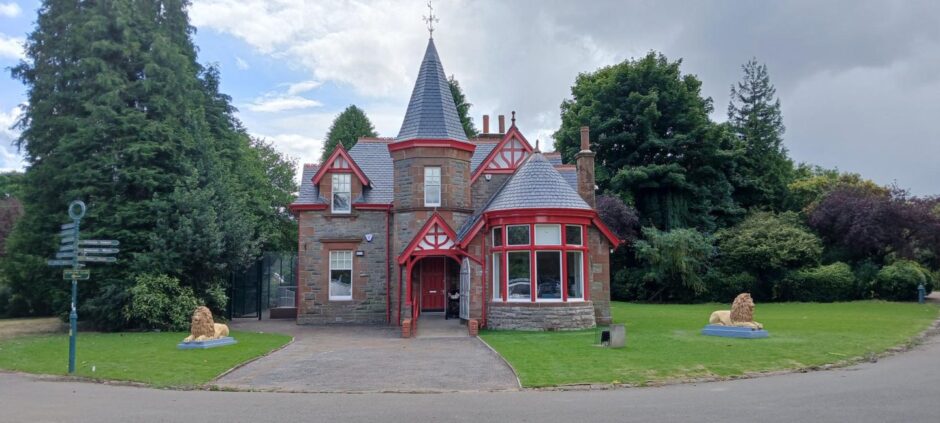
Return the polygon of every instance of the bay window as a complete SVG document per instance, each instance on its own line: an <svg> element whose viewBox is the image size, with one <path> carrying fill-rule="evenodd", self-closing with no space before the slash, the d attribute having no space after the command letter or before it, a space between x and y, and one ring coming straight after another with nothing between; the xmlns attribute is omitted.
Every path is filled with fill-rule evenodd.
<svg viewBox="0 0 940 423"><path fill-rule="evenodd" d="M502 278L501 255L500 253L492 254L492 292L493 290L492 298L495 300L499 300L502 296L500 283L499 282Z"/></svg>
<svg viewBox="0 0 940 423"><path fill-rule="evenodd" d="M562 295L561 277L562 272L561 255L561 251L536 251L536 273L537 295L537 300L562 300Z"/></svg>
<svg viewBox="0 0 940 423"><path fill-rule="evenodd" d="M507 227L507 242L509 246L518 245L529 245L530 241L529 230L530 229L529 225L512 225Z"/></svg>
<svg viewBox="0 0 940 423"><path fill-rule="evenodd" d="M584 273L582 268L583 260L583 252L579 251L566 251L567 287L567 297L569 300L574 299L583 299L583 279Z"/></svg>
<svg viewBox="0 0 940 423"><path fill-rule="evenodd" d="M531 270L530 263L530 251L514 251L508 253L507 267L508 271L507 290L509 301L531 301L531 285L530 274Z"/></svg>
<svg viewBox="0 0 940 423"><path fill-rule="evenodd" d="M535 223L513 224L492 226L491 233L493 238L490 253L493 301L526 302L561 302L585 300L586 258L587 251L584 241L585 224L553 223Z"/></svg>

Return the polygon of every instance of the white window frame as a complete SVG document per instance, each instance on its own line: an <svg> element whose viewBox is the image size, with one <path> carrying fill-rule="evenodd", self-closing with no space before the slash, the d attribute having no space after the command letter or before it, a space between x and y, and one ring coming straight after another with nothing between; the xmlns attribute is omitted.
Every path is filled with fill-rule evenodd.
<svg viewBox="0 0 940 423"><path fill-rule="evenodd" d="M563 235L566 245L571 245L584 246L584 229L582 225L574 225L568 224L570 225L565 225L565 230ZM579 239L579 243L576 244L568 243L567 238L567 227L578 228L580 236Z"/></svg>
<svg viewBox="0 0 940 423"><path fill-rule="evenodd" d="M329 301L351 301L352 299L354 278L353 263L353 252L350 250L332 250L329 254L329 268L328 281ZM334 270L341 271L348 270L350 273L350 290L349 295L334 295L332 291L332 273ZM348 262L348 268L343 267L339 268L334 267L334 265L343 266ZM341 256L334 259L334 255Z"/></svg>
<svg viewBox="0 0 940 423"><path fill-rule="evenodd" d="M534 257L535 277L530 279L534 282L533 287L536 293L535 298L535 302L562 302L564 299L563 291L565 288L560 284L566 284L567 282L564 272L564 264L561 260L565 260L565 252L561 250L543 249L535 250L533 255ZM538 265L538 253L557 253L560 258L559 263L559 298L556 299L552 298L539 298L538 293L538 276L539 272Z"/></svg>
<svg viewBox="0 0 940 423"><path fill-rule="evenodd" d="M533 253L529 250L518 250L514 251L507 251L506 257L507 279L506 283L507 287L507 302L532 302L532 281L533 283L532 267ZM509 268L510 256L514 254L526 254L529 258L529 265L527 270L529 274L529 296L525 298L515 298L511 297L509 289L509 283L510 279Z"/></svg>
<svg viewBox="0 0 940 423"><path fill-rule="evenodd" d="M503 252L497 252L492 254L492 279L493 292L492 299L495 300L502 300L501 287L502 265L501 267Z"/></svg>
<svg viewBox="0 0 940 423"><path fill-rule="evenodd" d="M572 298L571 291L567 292L567 302L581 302L585 301L585 291L586 287L585 280L584 251L574 250L568 250L564 252L563 260L567 260L567 254L577 254L579 257L577 261L580 271L576 273L580 279L581 291L579 296ZM572 269L568 266L565 266L566 273L564 283L567 291L568 276L571 274Z"/></svg>
<svg viewBox="0 0 940 423"><path fill-rule="evenodd" d="M426 166L424 169L424 203L425 207L440 207L442 194L441 189L441 166ZM429 201L429 187L436 187L437 189L436 201ZM436 171L436 175L432 174Z"/></svg>
<svg viewBox="0 0 940 423"><path fill-rule="evenodd" d="M509 225L505 226L506 236L506 246L526 246L531 245L533 238L530 224L522 224L520 225ZM509 233L511 228L515 228L516 227L522 227L526 228L528 241L523 244L512 244L510 241L510 237Z"/></svg>
<svg viewBox="0 0 940 423"><path fill-rule="evenodd" d="M331 179L331 212L335 214L346 214L351 213L351 202L352 198L351 193L351 174L347 173L333 173ZM347 207L344 209L337 209L335 201L337 194L346 194L347 198Z"/></svg>
<svg viewBox="0 0 940 423"><path fill-rule="evenodd" d="M535 227L534 245L539 246L558 246L562 245L562 234L561 225L555 224L536 224ZM548 240L540 239L539 232L540 234L539 228L556 228L558 236L556 240Z"/></svg>

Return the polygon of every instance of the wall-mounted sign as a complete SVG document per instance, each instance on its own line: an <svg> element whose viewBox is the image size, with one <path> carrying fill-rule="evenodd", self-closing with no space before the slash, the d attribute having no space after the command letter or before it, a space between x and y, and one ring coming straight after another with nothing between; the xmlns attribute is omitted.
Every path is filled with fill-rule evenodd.
<svg viewBox="0 0 940 423"><path fill-rule="evenodd" d="M358 251L355 251L355 255L360 257L363 256L364 256L364 251L360 250L356 250Z"/></svg>
<svg viewBox="0 0 940 423"><path fill-rule="evenodd" d="M365 234L365 240L368 242L372 242L374 238L374 234L370 233L369 234Z"/></svg>

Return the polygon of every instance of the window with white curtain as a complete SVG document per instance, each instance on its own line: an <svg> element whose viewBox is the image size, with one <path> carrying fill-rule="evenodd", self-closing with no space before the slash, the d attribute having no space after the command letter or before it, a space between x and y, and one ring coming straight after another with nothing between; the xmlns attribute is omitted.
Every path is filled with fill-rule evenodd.
<svg viewBox="0 0 940 423"><path fill-rule="evenodd" d="M350 213L351 209L351 175L347 173L336 173L332 175L332 213Z"/></svg>
<svg viewBox="0 0 940 423"><path fill-rule="evenodd" d="M426 207L436 207L441 205L441 167L424 167L424 191L425 197L424 202Z"/></svg>

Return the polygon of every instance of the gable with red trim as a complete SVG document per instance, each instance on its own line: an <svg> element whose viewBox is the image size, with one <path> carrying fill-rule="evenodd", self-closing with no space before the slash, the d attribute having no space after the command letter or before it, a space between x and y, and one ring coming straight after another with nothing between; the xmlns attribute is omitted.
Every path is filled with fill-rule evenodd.
<svg viewBox="0 0 940 423"><path fill-rule="evenodd" d="M457 252L458 250L456 233L437 212L425 223L425 224L415 237L399 257L398 261L402 264L406 262L409 257L416 255L423 255L444 254L449 255Z"/></svg>
<svg viewBox="0 0 940 423"><path fill-rule="evenodd" d="M513 173L518 167L533 151L532 147L516 126L512 126L502 139L493 149L475 170L470 182L475 181L478 177L484 173Z"/></svg>
<svg viewBox="0 0 940 423"><path fill-rule="evenodd" d="M325 160L312 179L314 185L319 184L320 180L328 173L351 173L355 174L363 186L370 186L370 182L368 178L356 163L349 155L347 151L341 145L337 145L337 147L327 160Z"/></svg>

